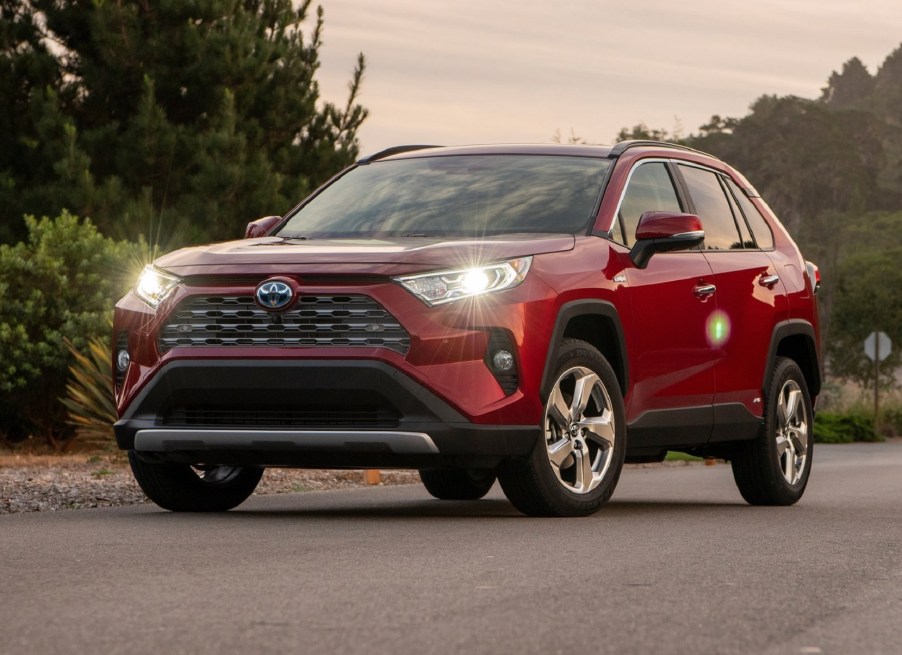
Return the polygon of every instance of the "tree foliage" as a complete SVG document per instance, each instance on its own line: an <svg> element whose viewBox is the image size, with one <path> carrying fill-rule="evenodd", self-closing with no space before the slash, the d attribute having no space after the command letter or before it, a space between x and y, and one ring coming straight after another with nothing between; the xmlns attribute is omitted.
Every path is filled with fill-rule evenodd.
<svg viewBox="0 0 902 655"><path fill-rule="evenodd" d="M108 333L113 304L133 282L135 272L132 265L134 246L103 237L91 222L65 212L55 219L26 217L27 240L14 245L0 244L0 404L0 435L16 440L33 432L57 441L67 437L63 409L58 400L65 392L68 367L72 358L65 344L70 341L76 349L84 349L92 336Z"/></svg>
<svg viewBox="0 0 902 655"><path fill-rule="evenodd" d="M315 79L323 31L323 13L320 7L309 26L310 0L295 5L291 0L178 0L97 2L93 0L0 0L0 103L5 109L0 122L0 240L11 241L24 235L17 228L24 213L55 215L64 208L90 217L105 234L125 237L157 230L177 242L211 240L240 234L249 219L284 211L357 156L357 132L367 113L357 102L365 63L361 54L352 73L347 100L341 107L321 100Z"/></svg>
<svg viewBox="0 0 902 655"><path fill-rule="evenodd" d="M867 101L874 92L875 80L858 57L854 57L844 64L841 72L834 71L829 78L827 86L822 91L820 101L835 109L865 109Z"/></svg>
<svg viewBox="0 0 902 655"><path fill-rule="evenodd" d="M875 117L857 112L836 112L819 102L795 97L764 96L754 103L748 116L732 124L729 134L713 130L689 140L690 145L713 153L739 168L765 196L792 233L798 234L805 220L829 210L847 212L886 208L877 205L876 180L883 160L879 138L874 135L880 130Z"/></svg>
<svg viewBox="0 0 902 655"><path fill-rule="evenodd" d="M884 331L894 344L890 355L881 365L881 379L876 382L881 387L890 386L894 380L893 372L902 362L902 304L899 297L902 286L902 269L899 265L902 255L902 244L878 249L870 249L849 255L841 263L834 312L833 337L828 348L833 370L870 387L875 385L875 366L863 353L863 342L872 331ZM902 234L902 215L897 214L896 235Z"/></svg>
<svg viewBox="0 0 902 655"><path fill-rule="evenodd" d="M622 128L619 132L616 138L617 141L634 140L677 141L679 140L664 129L650 128L644 123L640 123L630 128Z"/></svg>
<svg viewBox="0 0 902 655"><path fill-rule="evenodd" d="M683 143L712 153L736 166L755 185L800 244L804 255L818 264L825 280L820 297L822 331L832 373L870 384L874 374L863 353L861 341L880 323L888 334L900 324L900 317L884 316L888 308L902 306L902 283L891 266L902 229L902 91L902 46L888 56L874 76L857 57L851 59L831 75L818 100L765 95L754 102L745 118L716 117ZM894 359L886 365L887 372L900 360Z"/></svg>

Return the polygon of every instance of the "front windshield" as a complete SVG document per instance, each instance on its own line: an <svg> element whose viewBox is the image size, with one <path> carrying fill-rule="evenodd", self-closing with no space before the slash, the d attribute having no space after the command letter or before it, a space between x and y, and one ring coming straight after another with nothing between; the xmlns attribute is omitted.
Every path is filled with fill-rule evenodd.
<svg viewBox="0 0 902 655"><path fill-rule="evenodd" d="M300 208L277 234L289 238L342 238L420 236L473 236L520 233L576 233L586 229L610 162L604 159L584 157L521 155L458 155L378 161L358 166L345 174Z"/></svg>

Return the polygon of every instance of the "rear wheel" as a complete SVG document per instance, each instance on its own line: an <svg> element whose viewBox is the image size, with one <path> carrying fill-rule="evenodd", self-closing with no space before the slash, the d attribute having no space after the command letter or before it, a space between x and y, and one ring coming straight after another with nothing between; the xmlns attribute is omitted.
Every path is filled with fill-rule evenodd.
<svg viewBox="0 0 902 655"><path fill-rule="evenodd" d="M760 435L755 440L742 445L741 450L733 456L731 463L735 481L743 498L752 505L790 505L796 503L803 495L811 471L813 411L804 375L792 359L778 357L768 385L765 401L765 422Z"/></svg>
<svg viewBox="0 0 902 655"><path fill-rule="evenodd" d="M582 516L594 513L611 497L621 472L625 454L625 413L618 380L609 364L597 349L582 341L564 340L555 364L553 385L550 390L541 428L543 434L529 459L524 463L511 463L499 473L499 480L505 493L514 506L525 514L537 516Z"/></svg>
<svg viewBox="0 0 902 655"><path fill-rule="evenodd" d="M150 463L143 460L133 451L128 451L129 462L136 480L148 498L163 509L179 512L220 512L229 510L239 505L253 493L263 474L263 468L222 466L188 465L163 463Z"/></svg>
<svg viewBox="0 0 902 655"><path fill-rule="evenodd" d="M493 470L471 469L424 469L419 471L420 477L427 491L434 497L441 500L475 500L483 498L492 487L496 479L496 474Z"/></svg>

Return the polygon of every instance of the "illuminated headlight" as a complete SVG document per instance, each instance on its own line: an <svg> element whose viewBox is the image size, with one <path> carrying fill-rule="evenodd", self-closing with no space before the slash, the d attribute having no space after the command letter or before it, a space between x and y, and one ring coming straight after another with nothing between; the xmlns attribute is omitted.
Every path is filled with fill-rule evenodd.
<svg viewBox="0 0 902 655"><path fill-rule="evenodd" d="M179 279L163 272L151 265L147 265L143 270L138 280L135 290L136 295L153 308L157 308L162 301L166 298L179 283Z"/></svg>
<svg viewBox="0 0 902 655"><path fill-rule="evenodd" d="M394 278L398 282L418 297L431 306L512 288L520 284L525 278L531 265L532 257L524 257L504 262L473 268L459 269Z"/></svg>

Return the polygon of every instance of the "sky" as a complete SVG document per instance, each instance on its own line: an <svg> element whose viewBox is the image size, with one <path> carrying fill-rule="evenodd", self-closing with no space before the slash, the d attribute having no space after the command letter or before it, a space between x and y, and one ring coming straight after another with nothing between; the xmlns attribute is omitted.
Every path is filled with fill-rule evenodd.
<svg viewBox="0 0 902 655"><path fill-rule="evenodd" d="M621 128L641 124L684 134L695 132L714 114L741 118L754 100L764 94L793 95L816 99L831 73L855 55L874 73L886 56L902 44L902 0L617 0L319 0L326 16L318 77L322 99L343 106L358 51L366 55L367 67L360 100L370 113L359 133L362 154L401 144L548 143L557 130L565 142L571 133L593 143L612 143Z"/></svg>

